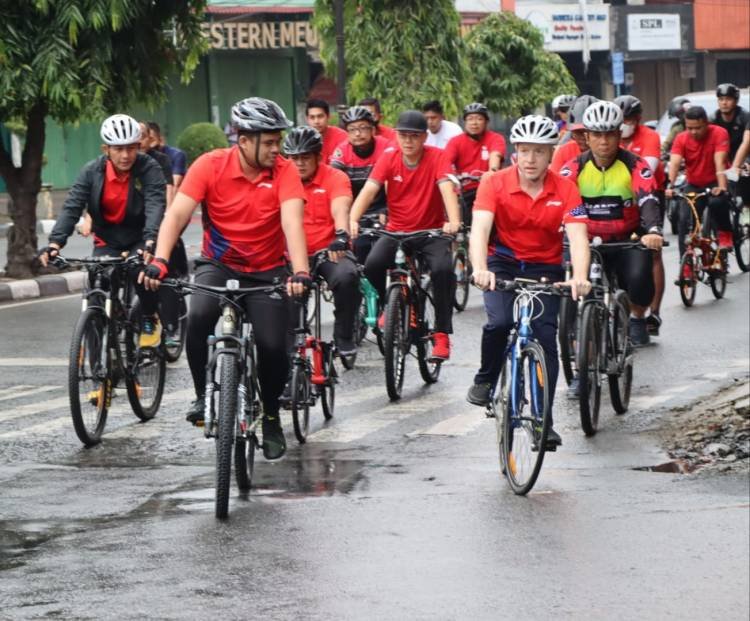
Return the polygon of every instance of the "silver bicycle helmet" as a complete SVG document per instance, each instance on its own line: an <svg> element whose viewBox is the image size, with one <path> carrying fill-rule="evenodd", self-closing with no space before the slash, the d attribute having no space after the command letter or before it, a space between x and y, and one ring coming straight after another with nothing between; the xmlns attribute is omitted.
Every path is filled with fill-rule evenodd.
<svg viewBox="0 0 750 621"><path fill-rule="evenodd" d="M286 156L301 155L308 153L321 153L323 144L321 134L315 129L311 127L297 127L288 132L283 142L283 149Z"/></svg>
<svg viewBox="0 0 750 621"><path fill-rule="evenodd" d="M563 94L565 95L559 95L553 99L552 104L553 110L564 109L568 109L572 106L576 99L576 95Z"/></svg>
<svg viewBox="0 0 750 621"><path fill-rule="evenodd" d="M636 115L641 115L643 110L641 101L637 98L631 95L624 95L614 99L614 101L621 109L625 118Z"/></svg>
<svg viewBox="0 0 750 621"><path fill-rule="evenodd" d="M232 124L238 131L259 132L274 132L288 129L293 126L279 105L268 99L257 97L251 97L238 102L231 108L231 118Z"/></svg>
<svg viewBox="0 0 750 621"><path fill-rule="evenodd" d="M140 142L141 136L141 129L140 125L136 120L129 116L124 114L115 114L104 120L100 129L100 135L104 143L109 146L119 146L136 144Z"/></svg>
<svg viewBox="0 0 750 621"><path fill-rule="evenodd" d="M623 114L621 109L616 103L608 101L597 101L587 108L583 115L582 121L586 130L600 132L606 132L619 130L623 120Z"/></svg>
<svg viewBox="0 0 750 621"><path fill-rule="evenodd" d="M489 122L489 113L488 109L484 104L477 102L473 102L466 105L463 110L463 114L462 118L465 120L468 115L473 114L482 114Z"/></svg>
<svg viewBox="0 0 750 621"><path fill-rule="evenodd" d="M517 120L511 128L510 137L510 142L514 144L523 143L553 145L557 144L559 138L559 134L557 126L550 118L538 115L527 115Z"/></svg>
<svg viewBox="0 0 750 621"><path fill-rule="evenodd" d="M363 106L352 106L345 111L340 117L342 122L345 126L358 121L366 121L375 126L375 120L371 112Z"/></svg>

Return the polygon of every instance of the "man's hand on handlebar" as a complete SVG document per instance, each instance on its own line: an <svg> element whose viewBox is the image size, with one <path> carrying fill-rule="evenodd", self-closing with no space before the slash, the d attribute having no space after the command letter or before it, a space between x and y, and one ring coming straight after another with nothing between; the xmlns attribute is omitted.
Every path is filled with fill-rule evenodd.
<svg viewBox="0 0 750 621"><path fill-rule="evenodd" d="M461 222L446 222L442 228L443 232L448 235L456 235L460 230L461 226Z"/></svg>
<svg viewBox="0 0 750 621"><path fill-rule="evenodd" d="M556 286L565 286L570 287L572 300L576 300L580 297L584 297L591 291L591 284L589 280L585 278L576 278L575 276L570 279L556 284Z"/></svg>
<svg viewBox="0 0 750 621"><path fill-rule="evenodd" d="M300 297L305 295L305 294L310 288L312 284L312 280L308 272L300 271L297 272L287 280L287 294L292 297Z"/></svg>
<svg viewBox="0 0 750 621"><path fill-rule="evenodd" d="M495 274L491 271L485 269L479 270L475 269L472 274L472 279L474 284L483 291L495 291L496 281Z"/></svg>
<svg viewBox="0 0 750 621"><path fill-rule="evenodd" d="M142 269L138 276L138 282L143 284L147 290L156 291L159 287L162 281L168 274L169 270L167 261L160 257L156 257L147 265Z"/></svg>
<svg viewBox="0 0 750 621"><path fill-rule="evenodd" d="M663 237L660 235L652 233L644 235L640 238L640 242L648 249L658 251L662 249L663 243Z"/></svg>
<svg viewBox="0 0 750 621"><path fill-rule="evenodd" d="M46 246L44 247L38 252L37 257L40 263L43 267L47 267L51 259L54 259L59 253L60 248L61 248L59 244L51 242Z"/></svg>

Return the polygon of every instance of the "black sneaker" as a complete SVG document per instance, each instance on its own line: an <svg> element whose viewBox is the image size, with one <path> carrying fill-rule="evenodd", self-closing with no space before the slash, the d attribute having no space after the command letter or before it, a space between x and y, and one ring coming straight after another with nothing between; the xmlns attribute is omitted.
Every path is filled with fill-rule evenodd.
<svg viewBox="0 0 750 621"><path fill-rule="evenodd" d="M579 378L575 377L577 378L573 378L567 389L567 398L573 400L579 399L580 395L580 387Z"/></svg>
<svg viewBox="0 0 750 621"><path fill-rule="evenodd" d="M546 451L556 451L557 447L562 446L562 438L551 426L548 430L548 433L546 443Z"/></svg>
<svg viewBox="0 0 750 621"><path fill-rule="evenodd" d="M645 318L640 318L630 317L629 333L630 341L634 347L642 347L647 345L650 343L650 339Z"/></svg>
<svg viewBox="0 0 750 621"><path fill-rule="evenodd" d="M268 460L275 460L280 458L285 454L286 448L286 442L282 427L278 415L274 416L265 416L262 421L262 425L263 441L262 446L264 457Z"/></svg>
<svg viewBox="0 0 750 621"><path fill-rule="evenodd" d="M199 397L191 403L191 405L186 415L186 421L187 421L194 425L202 424L204 420L205 402L204 397Z"/></svg>
<svg viewBox="0 0 750 621"><path fill-rule="evenodd" d="M341 357L349 357L355 355L357 352L357 347L351 339L341 338L335 338L336 348L338 352Z"/></svg>
<svg viewBox="0 0 750 621"><path fill-rule="evenodd" d="M659 331L662 321L659 315L652 312L646 319L646 323L648 334L655 336L659 336Z"/></svg>
<svg viewBox="0 0 750 621"><path fill-rule="evenodd" d="M481 383L477 384L475 383L470 388L466 397L468 402L474 405L485 407L490 403L491 391L491 383Z"/></svg>

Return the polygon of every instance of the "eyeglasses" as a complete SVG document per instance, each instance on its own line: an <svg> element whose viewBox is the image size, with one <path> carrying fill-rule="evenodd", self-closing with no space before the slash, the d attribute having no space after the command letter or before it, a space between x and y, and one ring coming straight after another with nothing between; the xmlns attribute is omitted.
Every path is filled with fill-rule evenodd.
<svg viewBox="0 0 750 621"><path fill-rule="evenodd" d="M369 125L365 126L351 126L347 127L347 132L351 134L363 134L372 131L372 126Z"/></svg>

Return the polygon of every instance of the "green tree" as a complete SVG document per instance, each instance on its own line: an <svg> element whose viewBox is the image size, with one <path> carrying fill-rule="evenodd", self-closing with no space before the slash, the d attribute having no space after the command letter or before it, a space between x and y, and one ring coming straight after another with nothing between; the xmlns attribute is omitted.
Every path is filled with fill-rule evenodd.
<svg viewBox="0 0 750 621"><path fill-rule="evenodd" d="M528 113L538 106L549 102L556 96L564 93L577 94L578 90L574 80L559 55L543 50L543 34L529 22L507 12L489 15L466 36L467 56L473 79L472 90L474 98L485 103L490 110L505 116L517 116Z"/></svg>
<svg viewBox="0 0 750 621"><path fill-rule="evenodd" d="M20 169L14 166L10 155L0 144L0 173L5 181L12 201L11 217L14 225L9 236L7 274L13 277L26 277L32 274L32 262L36 249L36 202L41 183L42 160L45 141L45 120L48 116L61 123L74 123L80 120L98 120L109 113L125 110L135 102L156 106L165 98L169 75L177 71L185 81L189 80L206 46L200 27L206 0L0 0L0 120L20 122L26 129Z"/></svg>
<svg viewBox="0 0 750 621"><path fill-rule="evenodd" d="M452 0L372 0L366 3L359 0L344 0L345 54L348 98L353 101L370 96L380 99L387 120L392 121L403 109L414 108L431 99L440 99L449 115L457 113L465 92L466 70L463 61L464 45L459 33L459 16ZM336 76L336 56L333 7L333 0L316 0L313 22L321 37L321 55L328 75Z"/></svg>

